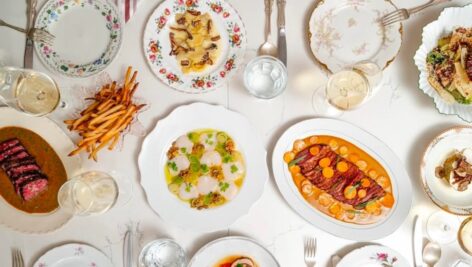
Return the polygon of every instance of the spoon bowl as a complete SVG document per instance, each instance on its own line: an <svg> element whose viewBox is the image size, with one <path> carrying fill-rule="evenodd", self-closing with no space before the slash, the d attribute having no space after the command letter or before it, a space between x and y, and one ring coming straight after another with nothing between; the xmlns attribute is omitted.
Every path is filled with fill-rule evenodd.
<svg viewBox="0 0 472 267"><path fill-rule="evenodd" d="M438 262L441 257L441 248L439 244L435 242L428 242L425 246L423 250L423 260L427 265L428 266L433 266Z"/></svg>
<svg viewBox="0 0 472 267"><path fill-rule="evenodd" d="M267 40L259 47L258 54L261 56L266 55L271 56L277 58L278 52L276 45Z"/></svg>

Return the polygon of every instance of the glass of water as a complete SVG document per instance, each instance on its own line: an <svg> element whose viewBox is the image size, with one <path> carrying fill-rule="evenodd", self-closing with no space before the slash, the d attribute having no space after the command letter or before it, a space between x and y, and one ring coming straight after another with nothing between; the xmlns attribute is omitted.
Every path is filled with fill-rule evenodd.
<svg viewBox="0 0 472 267"><path fill-rule="evenodd" d="M186 266L186 257L185 252L181 246L174 241L170 239L158 239L146 245L142 250L139 256L139 267L182 267Z"/></svg>
<svg viewBox="0 0 472 267"><path fill-rule="evenodd" d="M11 67L4 67L0 66L0 101L13 108L31 115L38 116L43 116L50 113L56 109L60 101L60 92L58 86L52 78L43 73L32 70L22 69Z"/></svg>
<svg viewBox="0 0 472 267"><path fill-rule="evenodd" d="M61 208L71 214L82 216L101 214L107 211L116 203L119 194L117 182L111 176L106 173L97 171L89 171L72 178L62 185L58 193L58 201Z"/></svg>
<svg viewBox="0 0 472 267"><path fill-rule="evenodd" d="M274 57L268 56L260 56L251 60L247 65L244 72L244 84L249 93L259 98L266 99L270 99L275 97L282 93L286 89L288 78L286 66L281 61Z"/></svg>

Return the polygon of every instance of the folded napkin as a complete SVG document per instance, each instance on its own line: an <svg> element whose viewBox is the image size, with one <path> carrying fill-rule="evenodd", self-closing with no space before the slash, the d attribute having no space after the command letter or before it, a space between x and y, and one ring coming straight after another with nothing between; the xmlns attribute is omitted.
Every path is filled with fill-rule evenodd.
<svg viewBox="0 0 472 267"><path fill-rule="evenodd" d="M114 0L114 1L118 8L120 13L121 13L125 23L127 23L136 11L137 7L142 0Z"/></svg>

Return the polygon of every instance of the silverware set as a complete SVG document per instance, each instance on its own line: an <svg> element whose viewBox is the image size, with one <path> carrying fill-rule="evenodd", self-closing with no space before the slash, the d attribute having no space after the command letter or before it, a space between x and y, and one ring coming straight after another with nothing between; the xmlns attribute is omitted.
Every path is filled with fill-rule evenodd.
<svg viewBox="0 0 472 267"><path fill-rule="evenodd" d="M317 247L317 242L316 238L312 237L306 237L304 243L304 260L307 267L314 267L316 263L316 259L315 259Z"/></svg>
<svg viewBox="0 0 472 267"><path fill-rule="evenodd" d="M23 267L25 266L22 254L20 249L16 248L12 248L11 252L12 260L12 267Z"/></svg>
<svg viewBox="0 0 472 267"><path fill-rule="evenodd" d="M285 10L286 0L277 0L278 18L277 16L278 36L278 41L277 45L273 44L270 40L271 32L271 20L272 8L274 0L265 0L265 13L266 17L265 32L265 39L264 43L260 46L258 51L259 55L267 55L277 57L287 66L287 47L286 42L285 19Z"/></svg>
<svg viewBox="0 0 472 267"><path fill-rule="evenodd" d="M32 41L40 42L44 43L48 45L52 45L54 38L56 37L45 30L36 28L33 28L27 31L27 30L10 24L0 19L0 26L5 26L7 27L26 34L27 38L34 40Z"/></svg>
<svg viewBox="0 0 472 267"><path fill-rule="evenodd" d="M398 9L388 14L387 14L380 19L381 24L385 27L389 25L409 19L411 15L415 14L429 7L442 3L447 2L452 0L431 0L426 3L422 5L418 6L408 9L404 8Z"/></svg>

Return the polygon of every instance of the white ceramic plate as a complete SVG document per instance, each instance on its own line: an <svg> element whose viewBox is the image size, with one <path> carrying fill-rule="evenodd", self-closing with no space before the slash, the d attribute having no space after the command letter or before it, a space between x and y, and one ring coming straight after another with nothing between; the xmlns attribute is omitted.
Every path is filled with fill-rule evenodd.
<svg viewBox="0 0 472 267"><path fill-rule="evenodd" d="M31 130L39 135L50 144L62 161L66 170L68 177L71 177L79 172L81 167L81 160L77 157L68 157L67 154L74 149L74 145L68 136L62 131L60 127L50 120L44 117L33 117L3 106L0 110L0 128L10 126L22 127ZM0 223L10 228L21 232L30 233L45 233L57 229L69 221L72 216L59 209L53 212L46 214L29 214L16 209L0 197Z"/></svg>
<svg viewBox="0 0 472 267"><path fill-rule="evenodd" d="M215 240L207 244L198 251L191 260L188 267L206 267L213 266L221 260L228 256L241 255L247 256L253 259L260 267L278 267L279 264L273 255L266 249L255 241L250 238L233 236L234 237L226 237Z"/></svg>
<svg viewBox="0 0 472 267"><path fill-rule="evenodd" d="M258 200L263 191L269 175L266 162L266 153L261 139L247 119L238 113L228 110L221 106L217 106L201 103L196 103L176 108L168 117L159 121L154 129L144 140L138 162L141 175L141 184L146 193L148 201L153 209L165 220L184 229L190 229L195 231L208 232L222 229L227 227L249 211L250 207ZM246 168L246 175L239 193L233 200L219 207L205 210L198 210L190 208L189 204L182 201L170 192L165 179L164 170L167 159L166 153L177 138L193 130L210 128L224 131L229 134L237 145L245 160Z"/></svg>
<svg viewBox="0 0 472 267"><path fill-rule="evenodd" d="M51 69L68 76L77 77L86 77L98 73L107 67L117 55L121 45L122 37L122 20L116 7L110 0L49 0L44 5L39 12L36 19L35 27L47 30L56 37L52 46L46 45L43 43L35 42L36 51L43 63Z"/></svg>
<svg viewBox="0 0 472 267"><path fill-rule="evenodd" d="M223 0L170 0L162 2L150 16L145 29L143 44L146 59L155 75L167 85L179 91L187 93L202 93L214 90L221 85L234 74L243 60L247 42L245 27L237 11L227 2ZM214 23L220 34L223 46L219 58L214 66L200 73L183 74L179 65L174 56L169 55L171 50L169 38L169 27L175 23L175 17L176 13L182 13L188 9L197 10L203 13L208 12L211 16Z"/></svg>
<svg viewBox="0 0 472 267"><path fill-rule="evenodd" d="M461 151L466 148L472 148L472 128L466 127L455 127L442 133L433 140L426 150L421 165L421 175L425 191L435 204L449 212L461 215L472 215L472 185L466 191L460 192L455 190L445 181L436 177L435 172L435 168L442 165L447 156L454 150Z"/></svg>
<svg viewBox="0 0 472 267"><path fill-rule="evenodd" d="M280 137L273 152L272 159L274 176L280 191L287 202L303 218L317 227L332 234L343 238L360 241L377 239L389 235L399 227L408 214L411 206L412 198L411 184L407 173L398 157L381 141L371 134L349 123L332 119L309 119L293 125ZM327 135L339 137L357 146L377 160L386 170L390 176L393 190L392 194L396 201L389 214L382 220L376 223L367 225L357 225L339 221L319 211L308 203L299 192L283 159L284 152L292 150L294 140L301 139L312 135Z"/></svg>
<svg viewBox="0 0 472 267"><path fill-rule="evenodd" d="M352 251L344 257L342 259L337 265L337 267L406 267L411 266L405 258L400 254L394 250L384 246L374 245L369 245Z"/></svg>
<svg viewBox="0 0 472 267"><path fill-rule="evenodd" d="M72 243L53 248L43 255L34 263L33 267L113 267L113 265L109 258L99 250L91 246L83 244L78 244Z"/></svg>
<svg viewBox="0 0 472 267"><path fill-rule="evenodd" d="M429 74L427 68L426 60L428 53L434 49L437 45L438 40L442 37L451 34L456 27L472 27L472 21L469 16L472 12L472 4L464 7L453 7L444 9L437 20L424 27L422 38L422 44L417 51L414 60L420 72L419 83L419 88L426 94L434 99L434 102L439 112L443 114L455 114L465 121L472 122L472 105L468 105L456 103L449 103L443 99L435 89L429 84L428 80Z"/></svg>
<svg viewBox="0 0 472 267"><path fill-rule="evenodd" d="M351 66L362 61L369 61L374 63L383 69L387 67L390 62L392 62L398 53L402 43L402 27L401 23L394 24L384 28L377 21L380 17L397 9L389 0L320 0L312 14L308 24L310 46L315 58L331 72L336 72L341 70L346 67Z"/></svg>

